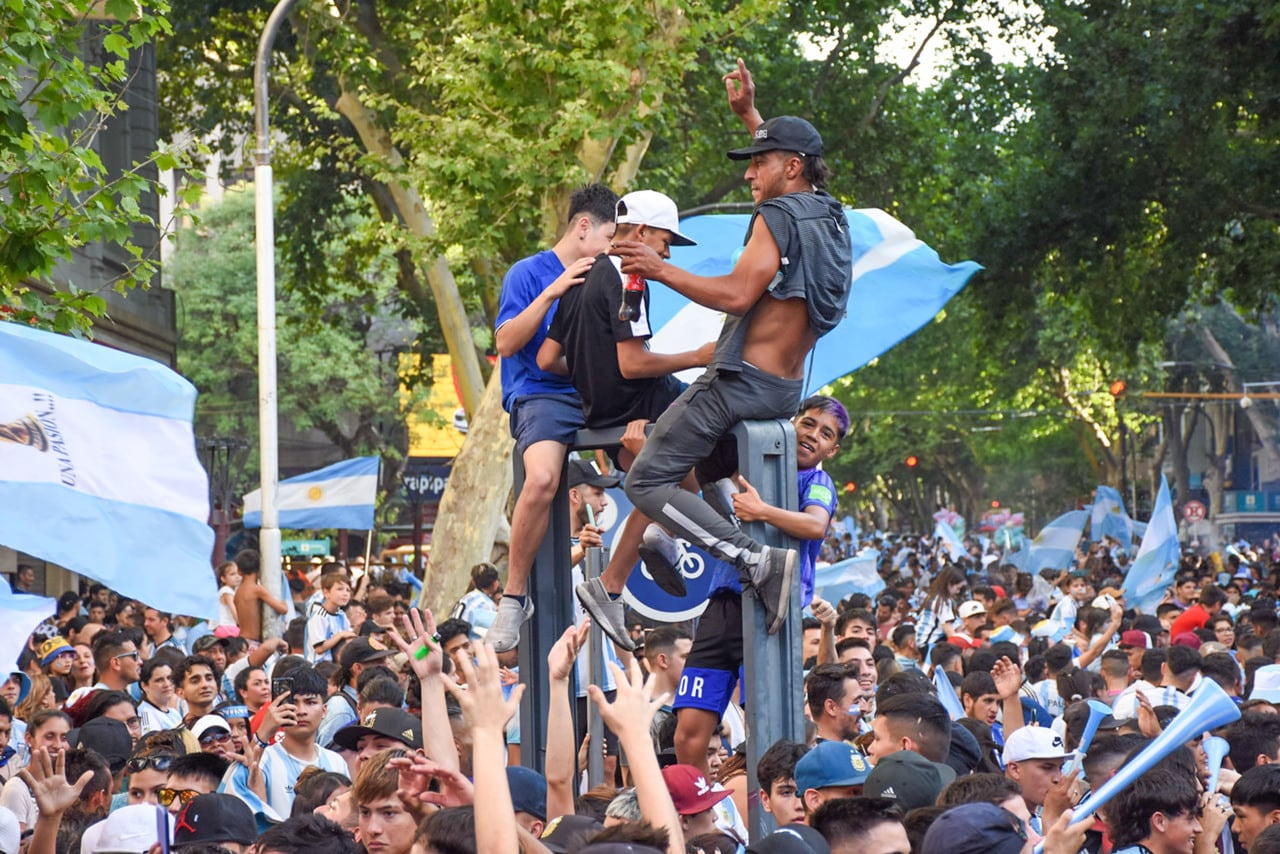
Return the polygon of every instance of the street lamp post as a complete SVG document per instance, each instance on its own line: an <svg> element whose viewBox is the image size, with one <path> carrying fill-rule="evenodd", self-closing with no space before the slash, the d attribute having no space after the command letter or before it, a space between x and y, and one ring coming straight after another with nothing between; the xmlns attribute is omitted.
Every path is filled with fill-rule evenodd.
<svg viewBox="0 0 1280 854"><path fill-rule="evenodd" d="M259 540L261 581L270 594L282 600L287 594L281 563L281 538L277 500L278 462L278 416L273 201L273 181L268 113L268 81L271 53L277 33L296 0L279 0L269 17L260 39L255 60L254 94L256 145L254 153L255 217L259 387L259 416L261 475L262 521ZM263 606L263 638L283 636L284 622L273 610Z"/></svg>

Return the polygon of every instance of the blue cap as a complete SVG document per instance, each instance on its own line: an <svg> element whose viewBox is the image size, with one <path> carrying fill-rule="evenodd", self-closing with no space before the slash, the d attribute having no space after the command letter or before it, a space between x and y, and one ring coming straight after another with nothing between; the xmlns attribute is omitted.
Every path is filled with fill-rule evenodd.
<svg viewBox="0 0 1280 854"><path fill-rule="evenodd" d="M547 779L535 770L520 766L508 766L506 769L508 782L515 811L526 813L541 821L546 821Z"/></svg>
<svg viewBox="0 0 1280 854"><path fill-rule="evenodd" d="M802 757L796 765L794 777L800 794L808 790L836 786L863 785L870 773L871 767L867 760L850 745L839 741L827 741L820 743Z"/></svg>
<svg viewBox="0 0 1280 854"><path fill-rule="evenodd" d="M1015 825L1021 821L998 806L988 803L968 803L954 807L935 819L925 835L919 854L1019 854L1025 841L1025 829L1020 831Z"/></svg>

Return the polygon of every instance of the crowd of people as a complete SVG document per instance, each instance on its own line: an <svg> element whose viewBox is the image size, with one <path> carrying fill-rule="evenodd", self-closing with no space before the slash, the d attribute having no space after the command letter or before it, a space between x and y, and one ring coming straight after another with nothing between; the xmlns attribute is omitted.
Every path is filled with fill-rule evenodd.
<svg viewBox="0 0 1280 854"><path fill-rule="evenodd" d="M867 535L833 539L837 489L822 468L851 430L847 411L830 396L801 397L804 358L844 311L851 268L844 214L823 189L829 176L818 131L799 117L761 118L745 64L724 78L730 106L752 133L752 144L728 154L745 161L757 212L732 275L701 277L668 265L669 246L685 242L673 201L645 189L620 198L599 184L573 194L565 233L552 248L517 264L506 278L497 325L505 405L527 478L514 507L507 576L488 563L473 568L470 588L444 621L411 606L409 589L354 560L323 561L287 602L261 584L258 554L247 549L217 568L216 619L173 615L97 584L66 593L31 636L0 694L0 854L241 854L426 854L542 852L833 852L837 854L1219 854L1280 852L1280 656L1274 544L1221 556L1188 550L1165 600L1152 614L1127 608L1120 591L1131 545L1106 540L1083 547L1069 566L1028 574L993 544L967 538L960 556L930 537ZM786 622L792 595L802 604L805 732L766 745L744 726L742 591L753 588L773 633ZM580 611L533 673L514 666L523 623L535 617L527 589L563 472L567 474L574 574L536 581L574 592ZM739 419L792 417L797 441L797 509L772 508L735 470L736 455L724 440ZM620 593L639 559L664 591L685 596L681 539L721 558L704 610L692 624L646 624L627 612ZM674 355L650 352L646 281L660 282L728 316L719 340ZM867 547L878 550L883 592L825 602L815 584L817 564ZM583 555L604 544L599 519L620 476L636 509L622 524L600 578L582 575ZM544 756L521 755L516 712L527 684L548 685ZM606 462L570 453L578 429L624 430ZM593 624L608 637L605 680L589 685L583 650ZM1222 727L1194 726L1197 702L1220 692L1239 718ZM798 548L770 546L746 534L743 523L764 523L796 540ZM280 638L264 632L264 614L298 612ZM747 818L759 809L777 829L749 840ZM593 745L583 724L592 713L604 720L604 739ZM705 365L706 373L687 388L671 373ZM20 566L12 588L31 592L35 574ZM583 784L599 755L605 779Z"/></svg>
<svg viewBox="0 0 1280 854"><path fill-rule="evenodd" d="M590 618L567 628L536 677L551 686L543 774L521 766L515 714L526 678L483 640L502 588L496 567L476 566L472 588L442 622L409 606L405 590L335 561L323 565L283 639L250 640L232 624L175 617L96 585L59 599L57 612L37 628L0 696L0 853L146 852L162 842L156 814L165 813L168 846L202 854L249 851L404 852L505 851L743 851L748 811L761 808L779 829L747 850L941 854L989 849L1098 854L1280 852L1280 644L1275 589L1280 566L1237 551L1224 563L1187 552L1165 602L1151 615L1127 613L1116 597L1121 568L1106 541L1081 551L1070 569L1030 577L969 539L970 553L954 563L927 537L878 538L886 589L874 599L856 594L834 605L814 596L804 619L806 738L770 744L749 776L742 694L713 692L715 703L681 703L700 672L692 653L707 636L701 627L628 621L632 649L611 649L607 685L587 685L581 660ZM1069 824L1075 806L1152 743L1210 682L1240 707L1240 720L1177 745L1087 821ZM606 725L606 782L586 790L587 740L570 707L578 693L591 699ZM571 499L579 511L614 484L586 460L571 465ZM256 575L256 554L246 551L220 570L224 579ZM1101 703L1092 744L1078 750L1093 707ZM1044 628L1070 611L1066 635ZM1218 759L1205 746L1214 737L1226 740ZM948 711L944 679L963 711Z"/></svg>

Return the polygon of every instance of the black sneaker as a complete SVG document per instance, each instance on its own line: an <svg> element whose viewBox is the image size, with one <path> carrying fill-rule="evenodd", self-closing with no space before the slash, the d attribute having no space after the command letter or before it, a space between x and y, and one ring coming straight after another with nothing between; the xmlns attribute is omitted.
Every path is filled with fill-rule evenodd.
<svg viewBox="0 0 1280 854"><path fill-rule="evenodd" d="M768 634L776 634L786 620L792 587L799 564L799 553L793 549L785 549L766 546L757 564L750 569L750 581L766 611L766 619Z"/></svg>
<svg viewBox="0 0 1280 854"><path fill-rule="evenodd" d="M659 552L641 544L638 548L638 554L649 574L658 587L666 593L677 598L682 598L687 595L687 586L682 575L678 569L670 564Z"/></svg>

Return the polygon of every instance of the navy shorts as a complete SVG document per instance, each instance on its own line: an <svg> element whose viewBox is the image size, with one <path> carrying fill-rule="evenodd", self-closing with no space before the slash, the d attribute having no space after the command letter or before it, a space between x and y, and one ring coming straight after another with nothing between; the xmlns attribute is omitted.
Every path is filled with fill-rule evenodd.
<svg viewBox="0 0 1280 854"><path fill-rule="evenodd" d="M723 589L712 596L698 622L695 639L684 668L673 707L677 712L682 708L696 708L722 715L727 706L740 677L743 658L742 607L741 594Z"/></svg>
<svg viewBox="0 0 1280 854"><path fill-rule="evenodd" d="M515 442L515 454L522 455L533 444L543 441L552 441L568 446L573 445L577 432L585 426L581 401L576 395L556 394L536 394L522 397L513 401L510 414L510 430Z"/></svg>

